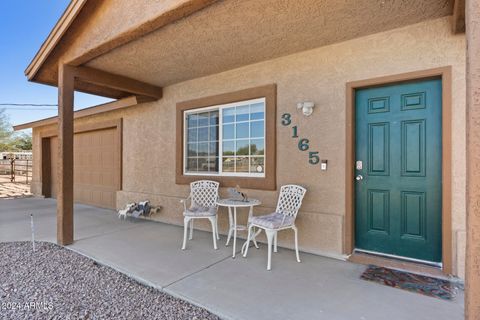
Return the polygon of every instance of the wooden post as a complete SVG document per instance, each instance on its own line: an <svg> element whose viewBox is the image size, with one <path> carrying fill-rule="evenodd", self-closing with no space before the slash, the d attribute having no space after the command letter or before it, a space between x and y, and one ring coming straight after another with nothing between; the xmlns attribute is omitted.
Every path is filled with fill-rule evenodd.
<svg viewBox="0 0 480 320"><path fill-rule="evenodd" d="M467 49L467 89L466 93L467 107L467 223L466 280L465 281L465 319L470 320L478 320L480 316L480 1L476 0L466 0L466 27Z"/></svg>
<svg viewBox="0 0 480 320"><path fill-rule="evenodd" d="M73 244L73 233L74 229L73 222L73 202L74 204L73 183L74 170L73 162L74 156L73 152L74 132L73 123L74 79L74 68L60 63L58 73L58 115L58 167L57 218L57 242L61 245Z"/></svg>

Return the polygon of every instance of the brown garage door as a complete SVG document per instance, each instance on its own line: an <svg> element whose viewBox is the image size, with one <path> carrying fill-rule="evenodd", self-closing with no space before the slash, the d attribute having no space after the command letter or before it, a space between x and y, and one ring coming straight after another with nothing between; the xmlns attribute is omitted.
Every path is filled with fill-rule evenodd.
<svg viewBox="0 0 480 320"><path fill-rule="evenodd" d="M108 129L76 133L74 139L74 190L75 202L108 208L115 208L116 200L116 191L120 190L121 181L120 154L118 128L110 128ZM51 196L56 199L57 191L57 181L58 137L52 137L50 141L51 145Z"/></svg>

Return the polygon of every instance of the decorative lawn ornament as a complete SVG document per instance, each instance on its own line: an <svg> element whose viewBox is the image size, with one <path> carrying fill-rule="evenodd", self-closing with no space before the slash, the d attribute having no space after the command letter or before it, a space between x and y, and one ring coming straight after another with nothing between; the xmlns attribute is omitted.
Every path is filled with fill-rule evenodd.
<svg viewBox="0 0 480 320"><path fill-rule="evenodd" d="M120 220L123 216L124 221L127 217L127 214L129 214L134 210L137 205L135 202L133 203L128 203L125 207L125 208L118 211L118 217Z"/></svg>
<svg viewBox="0 0 480 320"><path fill-rule="evenodd" d="M162 206L155 206L157 207L152 206L150 209L150 211L148 215L149 217L155 214L157 214L162 210Z"/></svg>
<svg viewBox="0 0 480 320"><path fill-rule="evenodd" d="M140 216L149 217L153 214L159 213L160 212L162 208L161 206L153 207L150 205L150 201L149 200L145 200L138 203L133 202L126 205L125 208L118 211L118 216L121 220L122 217L124 220L128 217L126 216L131 216L135 218L139 218Z"/></svg>
<svg viewBox="0 0 480 320"><path fill-rule="evenodd" d="M234 188L228 188L228 192L231 199L233 200L247 202L248 200L246 193L242 192L240 186L238 185Z"/></svg>
<svg viewBox="0 0 480 320"><path fill-rule="evenodd" d="M149 215L150 211L151 208L150 203L147 199L146 201L139 202L132 212L131 213L132 217L137 218L139 218L140 215L142 215L146 217Z"/></svg>

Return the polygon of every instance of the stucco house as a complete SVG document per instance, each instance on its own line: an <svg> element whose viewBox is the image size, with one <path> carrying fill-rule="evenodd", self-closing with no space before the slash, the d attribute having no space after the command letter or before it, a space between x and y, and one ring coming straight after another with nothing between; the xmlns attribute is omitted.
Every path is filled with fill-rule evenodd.
<svg viewBox="0 0 480 320"><path fill-rule="evenodd" d="M467 223L467 211L478 212L478 190L471 187L478 182L478 140L468 140L480 131L468 121L479 120L478 90L480 73L479 4L475 1L447 0L398 1L234 0L97 1L73 0L25 72L30 81L59 87L59 117L18 125L15 129L33 128L34 171L32 193L58 199L58 242L69 245L73 240L73 201L109 208L120 208L129 202L147 199L165 208L155 219L168 223L183 224L179 199L187 196L190 182L204 178L219 181L223 189L238 185L263 203L256 213L270 212L275 207L279 186L293 182L309 189L297 220L301 250L311 253L378 264L397 260L411 268L428 268L465 278L467 228L478 226L478 216ZM113 102L73 112L73 90L114 98ZM291 246L288 232L279 238L279 245ZM227 218L221 214L220 231L226 232ZM471 244L470 252L478 251L480 242ZM474 261L470 276L479 276ZM466 298L479 294L472 287ZM207 223L196 227L209 229Z"/></svg>

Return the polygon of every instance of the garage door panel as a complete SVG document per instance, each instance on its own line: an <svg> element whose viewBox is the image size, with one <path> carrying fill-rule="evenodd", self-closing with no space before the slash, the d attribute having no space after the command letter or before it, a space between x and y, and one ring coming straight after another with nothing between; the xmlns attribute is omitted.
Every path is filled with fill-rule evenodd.
<svg viewBox="0 0 480 320"><path fill-rule="evenodd" d="M119 144L117 132L118 128L105 129L74 134L74 192L75 202L110 208L115 208L116 202L116 192L119 188L121 171L120 164ZM58 140L56 136L51 139L51 170L52 180L51 191L52 197L56 198L57 194L57 180L56 175L57 171L58 151Z"/></svg>

